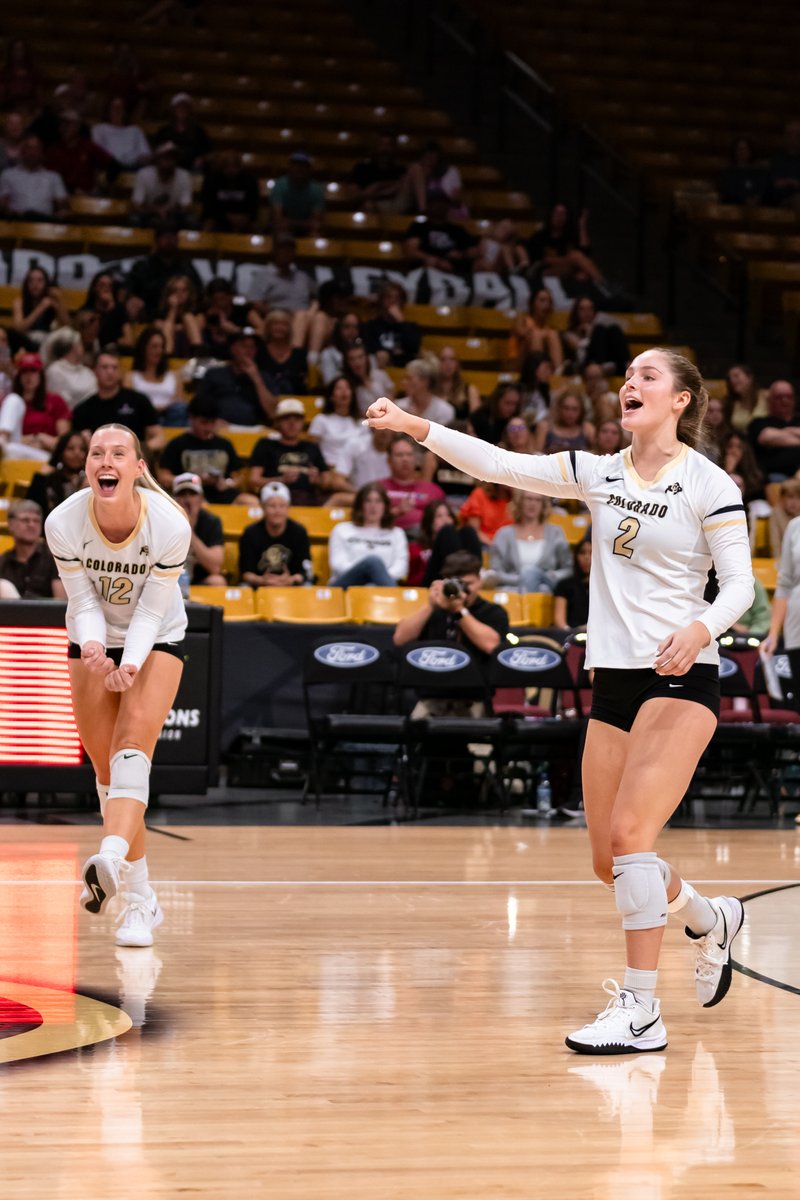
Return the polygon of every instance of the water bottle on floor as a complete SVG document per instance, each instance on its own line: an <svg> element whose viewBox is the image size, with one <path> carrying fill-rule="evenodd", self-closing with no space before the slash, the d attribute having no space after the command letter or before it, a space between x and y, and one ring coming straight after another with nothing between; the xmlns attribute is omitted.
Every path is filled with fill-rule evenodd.
<svg viewBox="0 0 800 1200"><path fill-rule="evenodd" d="M541 817L549 817L552 812L551 789L549 779L546 772L543 771L539 778L536 794L536 807L537 815Z"/></svg>

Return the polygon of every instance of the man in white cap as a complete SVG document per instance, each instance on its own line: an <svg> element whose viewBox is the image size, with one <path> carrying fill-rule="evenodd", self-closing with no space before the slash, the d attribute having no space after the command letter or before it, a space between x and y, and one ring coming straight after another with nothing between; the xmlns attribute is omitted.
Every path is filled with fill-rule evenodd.
<svg viewBox="0 0 800 1200"><path fill-rule="evenodd" d="M141 168L136 174L131 199L131 215L138 223L144 225L171 221L181 224L187 220L193 200L192 179L190 173L178 165L177 150L174 142L165 140L156 143L153 164Z"/></svg>
<svg viewBox="0 0 800 1200"><path fill-rule="evenodd" d="M241 581L254 587L267 586L295 586L311 583L312 573L310 546L307 532L301 524L289 517L290 490L281 482L274 481L264 484L260 495L265 519L247 527L240 538L239 563Z"/></svg>
<svg viewBox="0 0 800 1200"><path fill-rule="evenodd" d="M204 507L204 490L201 478L189 471L176 476L173 482L173 495L178 504L184 509L192 530L190 546L185 568L192 584L203 584L211 586L225 586L227 582L222 572L224 556L224 535L221 520Z"/></svg>
<svg viewBox="0 0 800 1200"><path fill-rule="evenodd" d="M321 505L326 498L325 493L332 491L338 485L317 443L303 436L305 409L302 401L292 398L283 398L277 404L274 419L279 435L278 439L264 438L255 445L251 459L250 480L252 487L259 488L268 482L281 482L289 490L292 505Z"/></svg>
<svg viewBox="0 0 800 1200"><path fill-rule="evenodd" d="M155 140L157 144L168 141L175 145L178 166L190 172L202 172L207 157L211 152L212 144L208 133L195 117L192 97L184 90L173 95L170 102L170 117L167 123L158 130Z"/></svg>

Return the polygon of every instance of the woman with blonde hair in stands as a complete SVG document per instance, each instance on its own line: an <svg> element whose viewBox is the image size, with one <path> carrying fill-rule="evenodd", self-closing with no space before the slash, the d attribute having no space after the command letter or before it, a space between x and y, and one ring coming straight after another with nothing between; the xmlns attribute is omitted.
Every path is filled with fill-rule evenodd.
<svg viewBox="0 0 800 1200"><path fill-rule="evenodd" d="M767 391L758 387L753 368L741 362L730 367L726 374L726 393L724 402L728 424L734 429L743 433L752 420L768 416Z"/></svg>
<svg viewBox="0 0 800 1200"><path fill-rule="evenodd" d="M549 497L526 491L514 491L509 507L509 512L514 522L498 530L490 547L490 575L487 579L487 586L511 588L522 593L552 593L557 585L572 573L573 561L563 529L549 521L553 506Z"/></svg>
<svg viewBox="0 0 800 1200"><path fill-rule="evenodd" d="M94 373L85 362L85 352L79 331L70 327L64 327L55 331L42 346L42 356L46 364L46 383L49 390L62 396L71 410L97 391L97 381Z"/></svg>
<svg viewBox="0 0 800 1200"><path fill-rule="evenodd" d="M198 349L202 347L205 318L199 310L199 297L193 280L185 274L176 274L167 281L161 294L159 318L155 322L156 328L164 335L166 355L187 359Z"/></svg>
<svg viewBox="0 0 800 1200"><path fill-rule="evenodd" d="M607 455L619 453L627 443L626 437L619 421L615 419L603 420L596 428L595 435L589 448L591 452L600 455Z"/></svg>
<svg viewBox="0 0 800 1200"><path fill-rule="evenodd" d="M550 420L540 426L543 434L542 449L545 454L553 454L565 450L587 450L595 438L595 429L591 422L585 419L583 398L577 391L569 390L556 396L552 401Z"/></svg>
<svg viewBox="0 0 800 1200"><path fill-rule="evenodd" d="M471 414L480 408L482 402L480 393L475 385L464 380L461 371L461 364L453 347L445 346L438 355L438 382L437 389L440 396L454 408L457 420L470 419Z"/></svg>
<svg viewBox="0 0 800 1200"><path fill-rule="evenodd" d="M44 532L67 594L66 624L70 643L68 657L74 715L81 740L94 768L104 830L99 850L83 863L81 904L90 914L102 914L115 894L122 893L125 905L115 937L119 946L149 946L163 915L149 883L145 846L145 818L149 797L151 761L161 730L177 693L184 661L182 643L188 619L178 583L190 548L191 528L184 512L158 485L147 468L138 439L126 426L112 424L99 427L91 437L86 466L89 487L75 493L48 516Z"/></svg>
<svg viewBox="0 0 800 1200"><path fill-rule="evenodd" d="M561 339L552 322L554 304L551 293L546 287L541 287L531 295L528 313L520 314L516 320L510 343L510 355L519 370L528 355L546 355L554 370L560 370L564 362L564 353Z"/></svg>

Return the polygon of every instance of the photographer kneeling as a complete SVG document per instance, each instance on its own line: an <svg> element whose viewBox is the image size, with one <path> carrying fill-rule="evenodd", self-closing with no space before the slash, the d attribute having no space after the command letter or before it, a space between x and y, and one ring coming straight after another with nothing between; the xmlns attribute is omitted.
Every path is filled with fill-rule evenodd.
<svg viewBox="0 0 800 1200"><path fill-rule="evenodd" d="M453 643L464 647L483 660L488 659L505 638L509 628L507 612L500 606L487 601L479 595L481 562L476 556L460 550L446 558L442 566L442 579L435 580L430 587L428 600L422 609L398 622L393 639L396 647L419 640ZM463 692L460 696L451 698L432 697L419 699L411 715L414 720L430 716L484 716L483 700L473 693Z"/></svg>

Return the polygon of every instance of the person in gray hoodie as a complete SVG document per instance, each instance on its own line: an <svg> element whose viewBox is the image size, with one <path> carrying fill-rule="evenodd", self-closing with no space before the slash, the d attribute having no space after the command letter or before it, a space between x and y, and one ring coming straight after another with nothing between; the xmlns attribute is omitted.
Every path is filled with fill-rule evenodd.
<svg viewBox="0 0 800 1200"><path fill-rule="evenodd" d="M532 492L516 491L509 507L515 522L498 530L490 547L490 566L492 586L511 588L522 593L553 592L556 585L572 573L573 562L568 543L562 529L548 521L552 506L550 499Z"/></svg>

